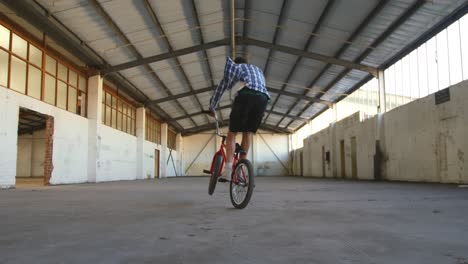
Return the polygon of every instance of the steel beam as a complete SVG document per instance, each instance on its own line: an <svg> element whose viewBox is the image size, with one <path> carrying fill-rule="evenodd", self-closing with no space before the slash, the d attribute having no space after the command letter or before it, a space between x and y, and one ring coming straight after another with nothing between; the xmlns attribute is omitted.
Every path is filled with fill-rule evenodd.
<svg viewBox="0 0 468 264"><path fill-rule="evenodd" d="M341 47L334 55L335 59L336 58L340 57L350 45L369 24L385 6L390 0L380 0L379 2L366 17L358 26L347 40ZM307 87L313 87L326 71L333 65L329 63L324 66L320 72L311 82ZM308 109L312 105L313 104L309 103L300 111L300 115ZM304 95L305 95L309 92L305 90ZM288 126L293 122L291 122L286 126ZM318 96L315 97L318 98Z"/></svg>
<svg viewBox="0 0 468 264"><path fill-rule="evenodd" d="M231 57L234 58L236 57L236 46L235 27L235 0L230 0L230 36L231 44L230 42L231 52Z"/></svg>
<svg viewBox="0 0 468 264"><path fill-rule="evenodd" d="M132 61L113 66L105 67L100 71L104 74L109 74L107 73L115 72L131 68L164 60L172 58L176 56L181 56L192 53L217 47L228 45L230 39L224 39L211 42L193 46L173 51L144 58L142 58Z"/></svg>
<svg viewBox="0 0 468 264"><path fill-rule="evenodd" d="M406 11L387 27L387 29L383 32L371 43L369 47L364 50L354 61L358 63L365 59L374 49L370 47L377 47L389 36L398 28L404 23L418 10L427 2L424 0L418 0L412 4ZM335 78L323 91L327 91L330 89L350 71L349 69L346 69ZM321 99L322 95L318 95L316 97ZM306 108L301 112L304 112ZM312 118L314 118L318 115L316 115Z"/></svg>
<svg viewBox="0 0 468 264"><path fill-rule="evenodd" d="M187 129L181 132L182 136L187 136L207 131L210 131L215 129L215 123L211 123L207 124ZM274 127L269 125L262 124L259 129L261 129L276 133L289 134L293 133L293 131L288 130ZM222 125L219 127L222 127L226 126L229 122L228 118L227 120L222 120Z"/></svg>
<svg viewBox="0 0 468 264"><path fill-rule="evenodd" d="M192 0L192 9L194 16L195 21L200 38L201 44L205 44L203 33L199 19L199 17L196 5L195 0ZM208 70L208 76L210 80L212 86L214 87L215 85L211 67L209 58L206 49L203 49L203 54L206 59L205 62L206 65ZM222 120L223 118L222 113L220 112L219 113Z"/></svg>
<svg viewBox="0 0 468 264"><path fill-rule="evenodd" d="M174 100L185 97L190 96L194 96L201 93L207 92L214 91L215 87L214 86L212 87L208 87L191 91L183 93L177 94L159 99L147 102L148 105L157 104L169 101Z"/></svg>
<svg viewBox="0 0 468 264"><path fill-rule="evenodd" d="M284 23L285 17L285 13L287 8L288 0L283 0L282 5L280 10L280 14L278 18L272 42L275 46L277 40L280 29L280 26ZM272 55L273 49L269 49L269 50L266 62L263 71L265 75L266 75L268 71L268 67L270 63L270 60Z"/></svg>
<svg viewBox="0 0 468 264"><path fill-rule="evenodd" d="M149 101L145 104L150 105L157 104L173 100L206 92L213 91L214 91L215 87L205 87L207 88L198 89L193 91L177 94L163 98L155 100ZM287 96L292 97L297 99L301 99L307 101L321 103L327 105L331 103L323 100L319 100L315 98L298 94L275 88L267 87L267 89L269 92Z"/></svg>
<svg viewBox="0 0 468 264"><path fill-rule="evenodd" d="M17 15L35 25L40 31L45 33L58 44L64 47L89 66L111 67L108 63L82 40L45 8L35 2L8 0L3 0L15 13ZM119 74L105 76L110 81L123 90L130 96L135 99L138 103L142 104L148 99L140 90L133 86L131 87L122 80L123 76ZM163 118L168 116L162 109L157 110L153 107L152 111L154 111ZM173 122L172 121L173 126L181 130L181 126Z"/></svg>
<svg viewBox="0 0 468 264"><path fill-rule="evenodd" d="M308 51L311 45L312 41L318 33L318 32L322 25L324 20L328 15L332 7L335 2L335 0L328 1L316 23L312 31L312 32L303 48L304 51ZM284 91L288 83L292 77L297 67L303 58L298 56L294 64L294 65L287 76L285 83L281 88L282 91ZM279 127L285 116L289 114L297 103L301 100L298 98L295 103L291 106L285 114L279 121L275 127ZM279 95L272 104L271 109L273 109L279 99ZM264 121L265 123L269 116L267 115Z"/></svg>
<svg viewBox="0 0 468 264"><path fill-rule="evenodd" d="M110 16L104 9L101 5L97 0L90 0L91 5L93 6L95 10L104 20L108 25L128 47L132 54L139 60L143 59L143 56L139 52L132 44L131 42ZM157 83L164 89L167 94L172 95L172 93L165 85L159 77L148 64L143 64L144 68L150 75L154 80ZM178 106L184 113L188 114L185 108L177 101L176 102ZM191 121L194 125L197 125L195 121L192 118Z"/></svg>
<svg viewBox="0 0 468 264"><path fill-rule="evenodd" d="M251 1L249 0L244 0L244 17L243 26L242 37L245 38L247 37L248 33L248 21L250 13L247 13L251 11L250 10ZM246 45L242 45L243 49L243 56L245 56L247 52Z"/></svg>
<svg viewBox="0 0 468 264"><path fill-rule="evenodd" d="M190 114L177 117L176 117L172 119L176 121L196 116L206 114L203 112L196 112ZM299 116L287 115L288 118L290 118L303 121L307 121L309 119L300 117ZM270 110L266 110L265 112L277 115L282 115L285 113L282 113ZM227 106L222 106L217 108L217 110L219 110L228 109L232 107L232 105L225 105Z"/></svg>
<svg viewBox="0 0 468 264"><path fill-rule="evenodd" d="M157 30L161 36L166 36L166 35L165 31L155 13L151 5L148 0L144 0L144 5L146 10L150 16L153 23L155 25ZM177 56L173 57L179 67L179 68L184 80L188 87L191 92L195 91L194 90L190 81L181 63L181 62ZM174 50L169 38L165 37L161 38L163 39L167 47L169 52L173 52ZM203 107L200 101L196 95L194 95L195 100L199 106L201 111L203 110ZM208 118L206 116L206 121L209 122Z"/></svg>
<svg viewBox="0 0 468 264"><path fill-rule="evenodd" d="M237 43L244 45L252 45L282 52L315 60L321 61L327 63L339 65L347 68L354 69L375 74L377 74L377 69L373 67L352 62L316 53L281 45L277 45L267 42L250 38L237 37ZM101 72L104 74L119 71L138 66L168 59L204 50L227 45L229 44L230 39L223 39L190 47L145 58L140 58L136 60L109 67L102 67Z"/></svg>
<svg viewBox="0 0 468 264"><path fill-rule="evenodd" d="M240 41L242 44L253 45L286 53L298 56L305 57L310 59L324 62L339 65L348 68L370 73L376 76L377 72L377 69L373 67L337 58L316 53L302 50L287 46L279 45L275 45L271 43L263 41L250 38L241 38Z"/></svg>

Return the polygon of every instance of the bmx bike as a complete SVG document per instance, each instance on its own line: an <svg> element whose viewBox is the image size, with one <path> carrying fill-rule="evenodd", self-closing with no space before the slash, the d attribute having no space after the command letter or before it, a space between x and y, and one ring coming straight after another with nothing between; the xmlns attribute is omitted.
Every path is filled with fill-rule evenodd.
<svg viewBox="0 0 468 264"><path fill-rule="evenodd" d="M231 179L229 188L230 192L230 199L233 206L238 209L242 209L247 206L252 196L254 187L254 180L253 167L251 163L248 159L240 159L240 155L245 154L245 152L240 145L241 144L236 143L233 163ZM226 154L225 149L226 135L222 135L219 128L220 124L217 114L214 111L214 115L216 127L216 135L222 138L222 142L220 147L213 157L210 170L204 170L203 172L211 175L208 190L209 195L213 195L219 177L220 177L226 162ZM209 111L203 111L208 114L212 113Z"/></svg>

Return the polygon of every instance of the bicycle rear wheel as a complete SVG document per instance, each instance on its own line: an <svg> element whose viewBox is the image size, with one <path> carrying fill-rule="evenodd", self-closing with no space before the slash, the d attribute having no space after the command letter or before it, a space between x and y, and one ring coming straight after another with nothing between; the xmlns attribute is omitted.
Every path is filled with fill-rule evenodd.
<svg viewBox="0 0 468 264"><path fill-rule="evenodd" d="M217 182L218 176L219 176L221 172L221 168L223 160L223 156L219 154L217 154L214 159L214 164L212 172L211 170L211 174L208 191L209 195L212 195L214 192Z"/></svg>
<svg viewBox="0 0 468 264"><path fill-rule="evenodd" d="M234 176L237 180L233 179L230 183L230 194L231 202L234 207L238 209L242 209L246 207L250 200L253 193L254 185L254 180L253 167L250 161L246 159L242 159L237 163Z"/></svg>

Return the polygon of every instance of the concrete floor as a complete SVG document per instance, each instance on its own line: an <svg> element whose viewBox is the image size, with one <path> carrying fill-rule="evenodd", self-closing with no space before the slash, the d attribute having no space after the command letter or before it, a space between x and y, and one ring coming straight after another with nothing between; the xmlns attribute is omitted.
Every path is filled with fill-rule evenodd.
<svg viewBox="0 0 468 264"><path fill-rule="evenodd" d="M438 185L358 182L279 177L265 178L260 177L251 204L244 210L231 209L226 185L219 186L213 198L207 194L208 178L184 178L16 189L0 191L0 263L331 263L412 263L440 263L468 264L468 188Z"/></svg>

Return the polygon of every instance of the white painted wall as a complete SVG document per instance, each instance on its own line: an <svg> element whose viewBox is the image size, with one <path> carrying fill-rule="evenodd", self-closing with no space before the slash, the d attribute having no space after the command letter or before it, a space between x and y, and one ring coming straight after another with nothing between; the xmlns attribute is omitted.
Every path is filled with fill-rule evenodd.
<svg viewBox="0 0 468 264"><path fill-rule="evenodd" d="M256 175L264 176L281 175L288 175L287 168L288 168L289 144L288 135L273 134L264 131L260 131L253 138L248 157L253 164ZM218 150L221 143L221 139L209 133L205 133L189 136L183 138L183 146L182 150L183 170L185 176L202 176L204 169L210 170L211 163L214 153ZM240 142L242 136L238 135L237 141ZM225 127L221 133L226 133Z"/></svg>
<svg viewBox="0 0 468 264"><path fill-rule="evenodd" d="M468 80L450 87L451 101L435 106L434 94L397 108L384 115L384 132L386 152L388 158L385 175L387 179L392 180L456 183L468 183L468 142L467 138L468 132Z"/></svg>
<svg viewBox="0 0 468 264"><path fill-rule="evenodd" d="M120 131L104 125L99 125L101 126L98 137L98 150L97 175L96 182L123 180L132 180L137 179L137 159L136 155L137 151L137 138L134 136Z"/></svg>
<svg viewBox="0 0 468 264"><path fill-rule="evenodd" d="M18 123L19 108L22 107L33 110L46 115L53 116L55 124L54 132L53 159L54 169L51 176L50 184L73 183L86 182L87 178L87 142L88 124L87 119L55 107L35 99L18 93L0 86L0 128L0 146L2 146L0 153L0 187L5 188L13 187L15 182L17 159L17 147L18 137L17 133Z"/></svg>
<svg viewBox="0 0 468 264"><path fill-rule="evenodd" d="M450 87L451 101L435 106L435 99L433 94L392 110L382 115L382 141L384 153L386 160L384 164L384 178L388 180L453 183L468 183L468 160L465 155L468 151L468 140L466 140L468 133L468 80ZM358 113L340 121L333 125L308 137L304 141L304 175L319 177L341 177L340 146L340 140L345 140L345 165L347 178L351 178L351 148L350 137L356 137L357 145L357 164L358 179L374 179L374 167L375 141L378 137L377 117L362 121ZM322 170L322 146L325 146L325 150L331 150L331 166L326 168L324 176ZM295 169L295 175L298 169L296 164ZM295 154L296 159L300 158Z"/></svg>
<svg viewBox="0 0 468 264"><path fill-rule="evenodd" d="M20 177L44 177L44 164L46 147L45 136L44 134L45 130L40 130L30 134L25 134L18 137L17 169L16 175Z"/></svg>

